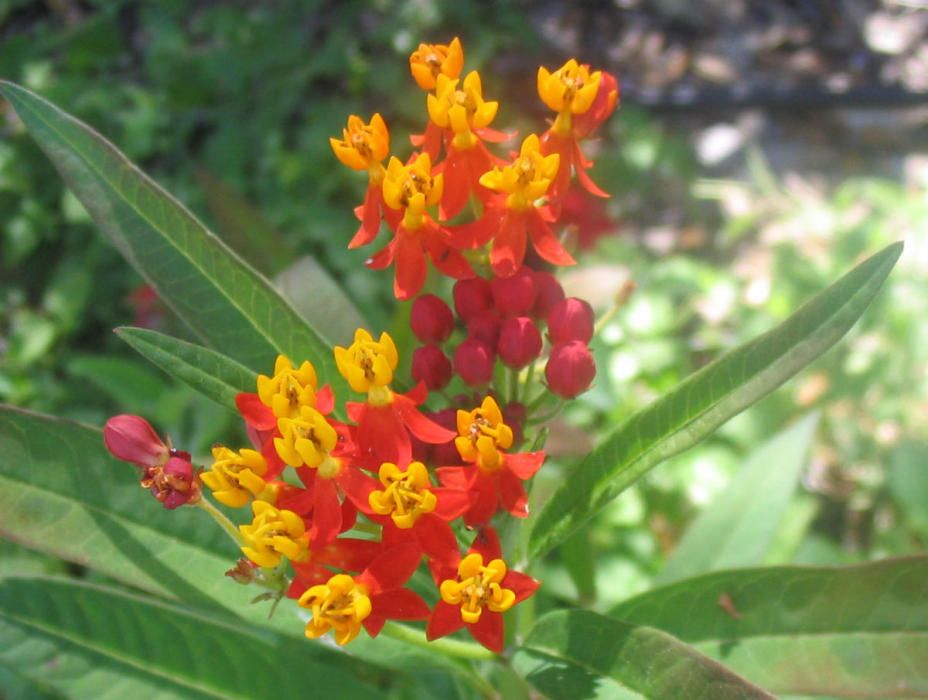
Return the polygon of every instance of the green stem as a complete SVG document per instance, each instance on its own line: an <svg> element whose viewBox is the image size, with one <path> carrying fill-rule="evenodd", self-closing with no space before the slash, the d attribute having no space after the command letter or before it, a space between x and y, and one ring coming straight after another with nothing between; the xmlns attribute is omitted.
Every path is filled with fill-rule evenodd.
<svg viewBox="0 0 928 700"><path fill-rule="evenodd" d="M515 369L509 369L509 398L511 403L517 402L519 393L519 370Z"/></svg>
<svg viewBox="0 0 928 700"><path fill-rule="evenodd" d="M214 505L205 496L201 494L201 499L197 501L197 505L211 516L235 543L237 547L241 547L245 543L244 539L234 524Z"/></svg>
<svg viewBox="0 0 928 700"><path fill-rule="evenodd" d="M449 656L481 661L494 660L499 659L495 653L475 644L451 639L440 639L429 642L422 631L392 622L387 622L383 629L382 634L401 641Z"/></svg>

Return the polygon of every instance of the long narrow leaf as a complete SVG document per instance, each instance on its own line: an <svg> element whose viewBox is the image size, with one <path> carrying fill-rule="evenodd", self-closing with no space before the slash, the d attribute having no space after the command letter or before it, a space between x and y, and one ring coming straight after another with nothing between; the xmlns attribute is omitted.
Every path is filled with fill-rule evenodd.
<svg viewBox="0 0 928 700"><path fill-rule="evenodd" d="M581 462L540 512L533 527L529 544L529 557L540 556L562 541L615 497L661 461L696 444L726 421L771 392L836 343L858 319L877 293L902 251L902 243L895 243L869 258L810 301L779 326L725 355L691 376L673 391L631 417Z"/></svg>
<svg viewBox="0 0 928 700"><path fill-rule="evenodd" d="M769 699L773 697L677 639L656 629L631 625L584 610L553 612L540 619L514 657L514 667L538 690L554 700L574 700L578 698L609 698L613 700L635 700L645 698L656 700L736 700Z"/></svg>
<svg viewBox="0 0 928 700"><path fill-rule="evenodd" d="M928 698L928 556L894 559L843 568L777 567L716 572L659 588L624 601L610 611L610 615L629 623L654 627L673 635L758 684L779 694L857 698Z"/></svg>
<svg viewBox="0 0 928 700"><path fill-rule="evenodd" d="M295 363L307 358L315 364L324 382L331 383L338 393L346 386L336 369L331 349L259 273L242 260L176 200L126 159L115 147L95 131L42 98L17 85L0 80L0 94L4 95L77 197L123 255L207 344L254 370L270 371L277 353L287 354Z"/></svg>

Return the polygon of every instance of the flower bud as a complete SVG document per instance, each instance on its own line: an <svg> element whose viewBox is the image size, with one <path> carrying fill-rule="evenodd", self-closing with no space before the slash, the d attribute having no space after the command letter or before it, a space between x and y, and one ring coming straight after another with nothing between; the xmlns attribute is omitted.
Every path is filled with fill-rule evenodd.
<svg viewBox="0 0 928 700"><path fill-rule="evenodd" d="M475 386L487 384L492 379L495 359L492 347L481 341L473 338L468 338L459 345L454 354L454 370L468 385Z"/></svg>
<svg viewBox="0 0 928 700"><path fill-rule="evenodd" d="M532 310L536 296L536 288L532 271L528 268L523 266L511 276L494 278L491 283L494 307L502 318L526 315Z"/></svg>
<svg viewBox="0 0 928 700"><path fill-rule="evenodd" d="M109 452L119 459L136 465L143 468L162 466L168 461L169 448L158 436L150 424L144 419L138 416L124 414L112 417L105 424L103 434L105 445Z"/></svg>
<svg viewBox="0 0 928 700"><path fill-rule="evenodd" d="M534 279L536 291L536 296L532 311L532 316L539 319L545 319L553 308L565 298L564 290L554 275L547 271L535 271L534 275Z"/></svg>
<svg viewBox="0 0 928 700"><path fill-rule="evenodd" d="M491 309L493 304L493 299L489 281L479 276L468 279L458 280L453 289L453 296L455 309L458 317L465 323L469 322L472 318L481 312Z"/></svg>
<svg viewBox="0 0 928 700"><path fill-rule="evenodd" d="M557 395L563 398L569 399L573 398L587 390L595 377L596 369L593 357L585 343L577 339L556 344L552 350L545 369L545 374L549 388Z"/></svg>
<svg viewBox="0 0 928 700"><path fill-rule="evenodd" d="M454 328L454 318L450 308L445 302L435 295L427 294L416 299L412 306L411 313L411 328L418 339L424 343L441 343L449 337Z"/></svg>
<svg viewBox="0 0 928 700"><path fill-rule="evenodd" d="M440 348L436 345L426 345L414 350L412 361L412 375L414 380L423 382L430 391L439 390L445 387L451 379L452 373L451 363Z"/></svg>
<svg viewBox="0 0 928 700"><path fill-rule="evenodd" d="M585 344L591 340L594 332L594 320L592 307L587 302L577 298L567 298L552 308L547 317L548 329L548 334L554 344L575 340L581 341Z"/></svg>
<svg viewBox="0 0 928 700"><path fill-rule="evenodd" d="M500 332L501 322L497 315L490 311L484 311L479 313L469 320L467 327L467 332L468 338L473 338L482 341L492 348L496 346Z"/></svg>
<svg viewBox="0 0 928 700"><path fill-rule="evenodd" d="M498 353L504 364L515 369L522 368L538 357L542 348L542 340L541 335L534 323L530 318L522 316L504 321L501 327L497 348Z"/></svg>

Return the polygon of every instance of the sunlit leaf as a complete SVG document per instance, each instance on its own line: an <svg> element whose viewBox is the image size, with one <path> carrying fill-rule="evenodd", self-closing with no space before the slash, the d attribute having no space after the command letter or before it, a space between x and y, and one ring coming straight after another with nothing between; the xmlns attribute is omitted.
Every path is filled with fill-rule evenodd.
<svg viewBox="0 0 928 700"><path fill-rule="evenodd" d="M624 601L610 611L610 615L625 622L651 626L673 635L774 693L835 697L927 697L928 689L928 556L888 560L843 568L779 567L716 572L659 588Z"/></svg>
<svg viewBox="0 0 928 700"><path fill-rule="evenodd" d="M670 393L631 417L615 430L568 475L563 484L536 517L530 538L529 555L534 559L562 541L626 488L663 460L699 442L723 423L772 391L836 343L857 320L877 293L902 251L902 243L895 243L868 259L810 301L779 326L730 352L691 376Z"/></svg>

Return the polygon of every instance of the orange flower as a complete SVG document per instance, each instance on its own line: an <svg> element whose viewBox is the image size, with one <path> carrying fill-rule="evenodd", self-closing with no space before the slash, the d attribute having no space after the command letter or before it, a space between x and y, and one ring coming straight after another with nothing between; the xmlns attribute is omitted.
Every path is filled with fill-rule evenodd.
<svg viewBox="0 0 928 700"><path fill-rule="evenodd" d="M416 50L409 57L410 70L414 79L422 89L430 91L435 89L437 80L440 75L454 79L460 75L464 61L462 45L456 36L448 45L434 44L420 44Z"/></svg>

